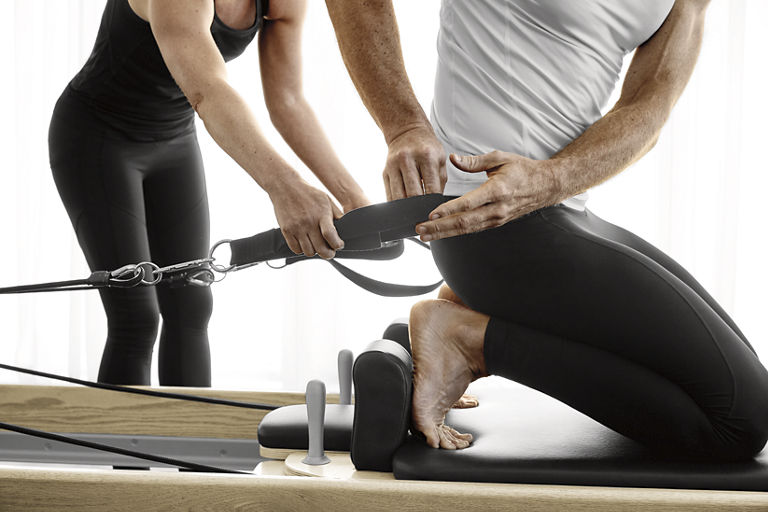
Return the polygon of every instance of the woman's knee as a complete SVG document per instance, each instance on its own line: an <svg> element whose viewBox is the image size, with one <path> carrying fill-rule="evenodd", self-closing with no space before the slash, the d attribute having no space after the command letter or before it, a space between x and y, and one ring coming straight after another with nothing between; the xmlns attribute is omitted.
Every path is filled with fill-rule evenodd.
<svg viewBox="0 0 768 512"><path fill-rule="evenodd" d="M132 344L139 344L142 340L149 344L153 344L158 331L159 321L159 311L157 301L152 291L148 289L112 289L102 295L110 338L116 340L125 339L130 340Z"/></svg>
<svg viewBox="0 0 768 512"><path fill-rule="evenodd" d="M213 300L210 288L206 287L185 286L178 288L158 288L158 295L160 310L164 323L202 329L207 328L208 322L211 316L213 307Z"/></svg>

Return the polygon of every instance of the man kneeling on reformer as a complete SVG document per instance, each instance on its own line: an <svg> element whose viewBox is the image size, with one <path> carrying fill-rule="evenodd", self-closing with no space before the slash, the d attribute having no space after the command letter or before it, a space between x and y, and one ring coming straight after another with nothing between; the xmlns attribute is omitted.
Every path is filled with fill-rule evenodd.
<svg viewBox="0 0 768 512"><path fill-rule="evenodd" d="M589 2L536 2L529 0L443 1L438 46L439 55L430 127L411 90L403 68L391 1L380 0L359 11L347 2L328 0L330 10L346 23L335 27L347 64L367 106L383 131L390 148L384 178L389 200L438 191L444 182L441 146L448 150L446 195L462 196L437 207L417 230L423 241L431 241L434 258L448 285L437 299L418 303L411 311L410 332L415 367L412 421L432 448L465 449L473 438L444 425L445 413L473 380L492 374L512 379L558 399L616 431L664 453L720 460L751 458L762 449L768 436L768 374L741 330L700 284L675 261L632 233L604 221L584 207L585 191L619 173L650 150L692 73L700 47L707 0L593 0ZM635 52L616 105L605 116L600 113L619 77L624 55Z"/></svg>

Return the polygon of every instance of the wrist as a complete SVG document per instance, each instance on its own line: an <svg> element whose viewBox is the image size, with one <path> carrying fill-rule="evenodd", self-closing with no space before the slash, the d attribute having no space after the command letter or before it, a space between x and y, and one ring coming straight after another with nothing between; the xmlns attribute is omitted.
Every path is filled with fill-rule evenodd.
<svg viewBox="0 0 768 512"><path fill-rule="evenodd" d="M570 197L563 182L563 177L568 175L567 170L569 163L563 159L551 159L542 161L544 182L542 187L545 199L548 205L559 203Z"/></svg>
<svg viewBox="0 0 768 512"><path fill-rule="evenodd" d="M413 119L405 123L400 123L388 130L382 129L385 139L386 144L390 145L399 138L407 133L423 131L428 132L430 136L434 136L434 131L430 123L422 113L422 119Z"/></svg>
<svg viewBox="0 0 768 512"><path fill-rule="evenodd" d="M300 175L290 167L281 170L271 172L265 180L261 181L257 180L260 186L265 190L272 200L289 195L293 195L295 190L303 181Z"/></svg>

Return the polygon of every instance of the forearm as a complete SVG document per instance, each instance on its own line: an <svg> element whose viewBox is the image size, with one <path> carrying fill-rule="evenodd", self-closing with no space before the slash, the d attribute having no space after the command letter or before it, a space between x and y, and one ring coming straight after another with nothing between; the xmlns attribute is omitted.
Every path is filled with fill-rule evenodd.
<svg viewBox="0 0 768 512"><path fill-rule="evenodd" d="M334 27L343 59L350 75L366 107L382 131L387 144L411 128L429 126L429 121L415 96L405 70L400 44L398 28L391 0L371 0L364 2L345 0L325 0Z"/></svg>
<svg viewBox="0 0 768 512"><path fill-rule="evenodd" d="M559 202L582 192L603 182L621 172L648 152L655 144L668 115L668 110L652 104L639 103L613 109L553 157L549 160L555 192L554 202Z"/></svg>
<svg viewBox="0 0 768 512"><path fill-rule="evenodd" d="M311 170L346 210L359 206L357 203L365 196L362 189L346 169L336 154L309 104L303 97L290 101L272 102L270 106L270 115L272 122L283 138L307 167Z"/></svg>
<svg viewBox="0 0 768 512"><path fill-rule="evenodd" d="M208 131L217 144L245 170L264 190L271 194L286 184L299 179L298 175L269 144L263 136L249 107L240 95L223 80L209 87L193 105Z"/></svg>
<svg viewBox="0 0 768 512"><path fill-rule="evenodd" d="M625 78L620 99L611 111L551 159L551 171L561 200L583 191L604 181L622 171L650 150L655 143L663 126L692 75L701 46L707 0L677 0L664 24L650 40L638 48Z"/></svg>

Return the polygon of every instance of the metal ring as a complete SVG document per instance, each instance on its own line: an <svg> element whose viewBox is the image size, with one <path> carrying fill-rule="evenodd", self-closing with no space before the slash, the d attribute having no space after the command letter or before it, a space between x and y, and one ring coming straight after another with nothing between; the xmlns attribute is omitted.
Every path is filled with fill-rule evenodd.
<svg viewBox="0 0 768 512"><path fill-rule="evenodd" d="M238 265L231 265L227 266L214 263L216 258L213 255L216 249L220 246L225 244L229 244L233 241L230 239L224 239L215 243L211 248L208 255L208 259L210 260L210 266L214 271L225 274L236 269Z"/></svg>
<svg viewBox="0 0 768 512"><path fill-rule="evenodd" d="M142 269L144 275L141 280L141 284L149 286L155 285L162 280L163 274L158 265L152 262L148 261L137 263L137 267ZM152 268L152 272L153 280L147 280L146 277L147 273L144 267L146 265Z"/></svg>

